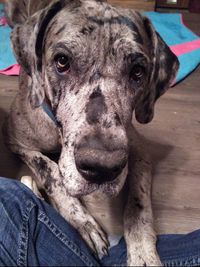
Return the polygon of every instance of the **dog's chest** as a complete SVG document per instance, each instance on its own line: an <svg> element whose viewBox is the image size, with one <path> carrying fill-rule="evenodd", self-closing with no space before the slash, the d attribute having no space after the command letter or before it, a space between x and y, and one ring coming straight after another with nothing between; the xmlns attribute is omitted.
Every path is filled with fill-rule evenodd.
<svg viewBox="0 0 200 267"><path fill-rule="evenodd" d="M123 214L125 202L125 198L126 194L125 195L124 190L122 190L118 196L112 198L106 195L101 192L97 191L93 193L82 198L82 200L84 204L90 213L97 221L108 235L123 235Z"/></svg>

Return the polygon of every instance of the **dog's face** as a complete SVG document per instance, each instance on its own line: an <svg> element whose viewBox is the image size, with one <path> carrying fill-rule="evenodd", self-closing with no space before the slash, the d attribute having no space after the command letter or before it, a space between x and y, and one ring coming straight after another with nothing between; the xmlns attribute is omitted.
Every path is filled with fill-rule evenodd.
<svg viewBox="0 0 200 267"><path fill-rule="evenodd" d="M153 116L153 108L156 100L168 87L170 83L174 78L178 65L177 60L153 29L148 19L142 17L139 13L128 10L117 9L99 1L90 0L86 1L75 0L58 2L32 17L26 25L13 31L13 43L16 43L16 34L26 37L28 43L20 41L18 45L23 52L20 57L17 48L15 51L19 61L24 69L32 78L33 86L30 95L30 100L33 108L39 106L47 98L61 127L62 149L58 165L63 178L63 184L68 192L73 196L83 195L99 189L108 194L115 195L119 193L126 179L128 167L128 141L127 130L131 123L133 111L135 109L137 121L144 123L149 122Z"/></svg>

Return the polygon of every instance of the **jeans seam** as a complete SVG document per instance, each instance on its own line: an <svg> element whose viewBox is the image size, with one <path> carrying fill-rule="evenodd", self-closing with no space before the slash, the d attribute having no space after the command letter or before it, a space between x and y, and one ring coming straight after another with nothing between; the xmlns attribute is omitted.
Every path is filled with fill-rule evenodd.
<svg viewBox="0 0 200 267"><path fill-rule="evenodd" d="M22 215L22 223L20 232L19 237L19 245L18 254L17 265L20 266L27 266L27 258L28 240L28 223L30 215L30 213L32 209L35 205L32 201L28 200L26 203L26 208Z"/></svg>
<svg viewBox="0 0 200 267"><path fill-rule="evenodd" d="M200 256L198 255L194 255L196 256L191 256L184 259L170 260L166 260L162 261L163 265L166 266L170 266L168 267L173 266L194 266L196 265L187 265L192 261L193 264L199 264L197 265L196 266L199 266L200 262Z"/></svg>
<svg viewBox="0 0 200 267"><path fill-rule="evenodd" d="M61 231L55 224L51 222L47 215L40 210L39 211L38 220L45 224L48 229L62 242L74 253L88 266L94 266L94 263L92 263L85 253L81 251L75 243L68 238L68 236Z"/></svg>

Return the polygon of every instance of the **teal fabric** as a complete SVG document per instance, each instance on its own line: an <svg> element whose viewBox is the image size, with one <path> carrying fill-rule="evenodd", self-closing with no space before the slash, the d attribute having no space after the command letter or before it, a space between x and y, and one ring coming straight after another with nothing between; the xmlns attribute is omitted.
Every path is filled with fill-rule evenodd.
<svg viewBox="0 0 200 267"><path fill-rule="evenodd" d="M179 14L170 13L168 14L164 13L152 12L145 12L144 14L150 19L152 23L156 30L161 36L169 46L180 44L198 39L200 38L187 28L181 23L181 15Z"/></svg>
<svg viewBox="0 0 200 267"><path fill-rule="evenodd" d="M180 67L176 77L176 83L180 81L190 74L200 63L200 48L189 53L183 54L179 56L178 57L180 65Z"/></svg>
<svg viewBox="0 0 200 267"><path fill-rule="evenodd" d="M3 69L4 69L16 63L16 60L12 52L12 50L10 44L10 34L11 30L9 26L0 26L0 70ZM3 9L3 4L0 4L0 17L4 16Z"/></svg>
<svg viewBox="0 0 200 267"><path fill-rule="evenodd" d="M191 42L196 40L200 40L200 38L190 30L182 24L181 19L181 14L170 14L172 13L167 14L154 12L145 12L145 14L151 21L157 31L161 36L166 43L170 46L187 43L187 42ZM180 81L186 77L190 73L200 64L200 44L197 49L180 55L178 57L180 65L179 70L176 77L176 83Z"/></svg>

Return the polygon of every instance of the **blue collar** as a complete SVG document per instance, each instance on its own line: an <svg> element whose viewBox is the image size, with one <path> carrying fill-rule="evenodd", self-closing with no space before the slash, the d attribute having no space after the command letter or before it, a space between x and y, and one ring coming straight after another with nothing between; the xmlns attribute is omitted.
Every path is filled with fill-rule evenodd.
<svg viewBox="0 0 200 267"><path fill-rule="evenodd" d="M47 102L46 103L45 99L41 106L43 110L48 116L56 125L57 126L59 126L58 122L52 111L49 106Z"/></svg>

